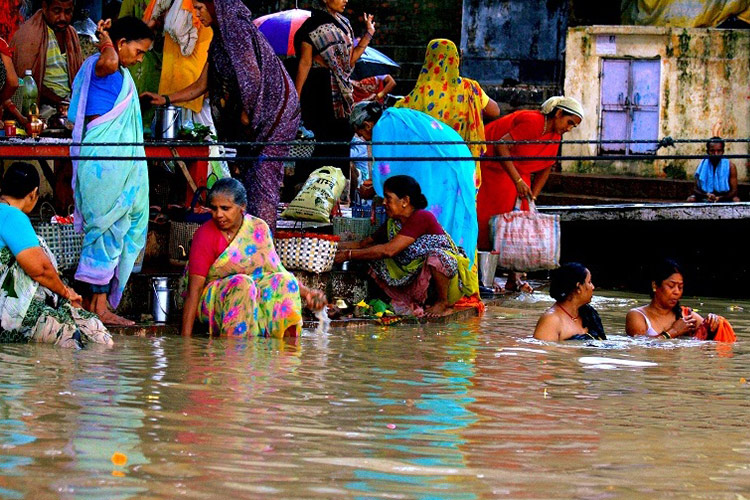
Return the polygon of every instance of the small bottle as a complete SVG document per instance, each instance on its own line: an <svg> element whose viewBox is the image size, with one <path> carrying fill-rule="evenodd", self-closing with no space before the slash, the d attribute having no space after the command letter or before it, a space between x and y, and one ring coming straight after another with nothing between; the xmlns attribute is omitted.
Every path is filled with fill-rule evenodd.
<svg viewBox="0 0 750 500"><path fill-rule="evenodd" d="M32 70L27 69L22 80L21 90L22 94L22 107L21 112L23 116L27 117L30 113L32 104L39 106L38 105L38 87L32 75Z"/></svg>

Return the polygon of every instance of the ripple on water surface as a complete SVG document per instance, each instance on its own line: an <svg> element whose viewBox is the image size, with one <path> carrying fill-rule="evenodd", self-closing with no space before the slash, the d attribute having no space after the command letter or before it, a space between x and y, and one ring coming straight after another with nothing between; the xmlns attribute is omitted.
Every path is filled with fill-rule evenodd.
<svg viewBox="0 0 750 500"><path fill-rule="evenodd" d="M535 294L490 309L483 318L455 325L370 327L319 333L309 330L297 341L117 337L114 350L65 351L42 345L0 345L0 473L1 498L262 498L596 498L673 495L734 498L750 488L750 441L743 422L747 415L750 365L744 341L750 328L750 304L687 300L689 306L726 315L735 326L741 341L732 346L683 340L663 342L624 337L624 313L647 299L604 294L594 300L611 339L603 342L544 343L529 338L540 312L552 303L545 295Z"/></svg>

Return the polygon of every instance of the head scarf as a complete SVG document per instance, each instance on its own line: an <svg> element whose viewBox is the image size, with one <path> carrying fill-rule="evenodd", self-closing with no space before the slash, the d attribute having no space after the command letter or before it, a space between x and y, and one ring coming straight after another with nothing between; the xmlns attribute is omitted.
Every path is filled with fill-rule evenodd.
<svg viewBox="0 0 750 500"><path fill-rule="evenodd" d="M434 39L429 42L423 64L415 87L411 93L397 103L395 107L406 107L423 112L449 125L466 141L485 141L482 115L484 94L478 82L459 76L459 54L456 46L452 41L444 39ZM473 156L481 156L487 148L483 145L474 144L469 146Z"/></svg>
<svg viewBox="0 0 750 500"><path fill-rule="evenodd" d="M558 96L554 96L544 102L541 107L541 112L546 115L552 112L557 108L577 116L582 119L584 118L584 111L580 102L572 97Z"/></svg>
<svg viewBox="0 0 750 500"><path fill-rule="evenodd" d="M250 119L250 126L255 132L254 140L260 141L269 140L278 126L285 126L279 120L290 105L299 109L299 100L291 79L266 39L252 22L252 13L240 0L215 0L216 15L221 45L228 56L225 60L231 61L231 68L226 68L236 75L243 108Z"/></svg>

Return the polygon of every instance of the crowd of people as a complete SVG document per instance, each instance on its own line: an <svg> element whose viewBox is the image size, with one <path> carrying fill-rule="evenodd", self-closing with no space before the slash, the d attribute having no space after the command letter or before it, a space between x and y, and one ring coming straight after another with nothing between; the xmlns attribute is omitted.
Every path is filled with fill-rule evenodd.
<svg viewBox="0 0 750 500"><path fill-rule="evenodd" d="M278 158L286 156L301 124L313 131L319 144L310 160L297 162L296 175L303 178L320 165L338 166L357 185L362 198L382 197L388 221L366 240L340 245L334 261L367 261L371 276L399 313L440 317L460 305L480 306L476 251L491 250L489 218L512 210L517 200L534 201L543 188L555 160L537 160L538 156L555 157L562 137L585 119L582 106L574 97L551 97L537 110L522 110L501 117L499 107L475 81L461 76L458 47L449 39L430 40L415 89L388 109L381 102L396 83L390 76L352 81L352 69L376 33L374 16L364 14L365 31L358 39L344 12L347 0L317 0L311 16L294 34L295 59L285 65L253 23L251 12L241 0L129 0L123 3L120 18L97 23L97 53L83 60L77 32L71 26L74 0L43 0L42 8L21 26L8 45L0 39L0 51L6 76L0 97L7 114L19 113L10 99L22 70L30 69L40 88L39 105L54 106L70 100L68 119L73 123L74 157L72 178L76 228L85 234L80 262L75 274L81 295L61 282L42 241L37 241L27 217L38 199L39 179L26 164L16 164L6 172L0 192L0 285L7 291L9 278L19 298L0 293L0 329L12 336L67 345L88 340L111 344L105 325L132 325L114 312L146 240L148 220L148 173L142 144L148 106L178 105L191 112L194 121L215 127L219 140L244 142L237 155L259 160L236 162L236 178L216 181L206 200L213 217L194 234L186 274L182 334L191 335L198 320L214 335L298 335L303 305L316 310L326 304L322 292L306 288L282 266L272 242L284 171ZM554 274L551 287L556 303L541 319L535 337L558 340L581 337L605 338L597 313L588 305L594 289L589 272L580 265L567 265ZM709 158L696 174L696 192L708 200L736 197L736 167L722 158L724 143L709 141ZM716 318L687 314L667 325L660 303L628 314L628 334L651 334L652 323L672 337L719 325ZM506 288L510 291L531 290L518 274L511 273ZM525 157L529 160L482 160L484 156ZM547 141L527 143L485 145L484 141ZM402 156L415 160L386 162L377 159ZM351 151L361 158L355 164L350 170ZM406 138L420 145L393 144Z"/></svg>

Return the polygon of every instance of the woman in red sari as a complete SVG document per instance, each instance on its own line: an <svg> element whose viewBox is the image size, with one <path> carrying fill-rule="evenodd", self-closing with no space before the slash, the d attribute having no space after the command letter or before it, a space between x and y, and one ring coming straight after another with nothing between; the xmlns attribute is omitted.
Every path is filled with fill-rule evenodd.
<svg viewBox="0 0 750 500"><path fill-rule="evenodd" d="M559 96L550 98L542 104L541 110L520 110L496 120L485 127L486 141L553 141L548 143L512 144L489 144L486 156L529 157L543 156L556 157L562 135L576 127L584 116L582 105L573 98ZM501 161L481 160L481 175L483 180L478 194L477 205L479 229L478 249L491 250L493 246L489 234L489 221L492 216L512 211L518 198L524 199L522 209L528 210L527 198L535 200L546 182L555 159L541 160L531 160ZM510 272L506 287L507 291L531 290L527 283L522 282L516 273Z"/></svg>

